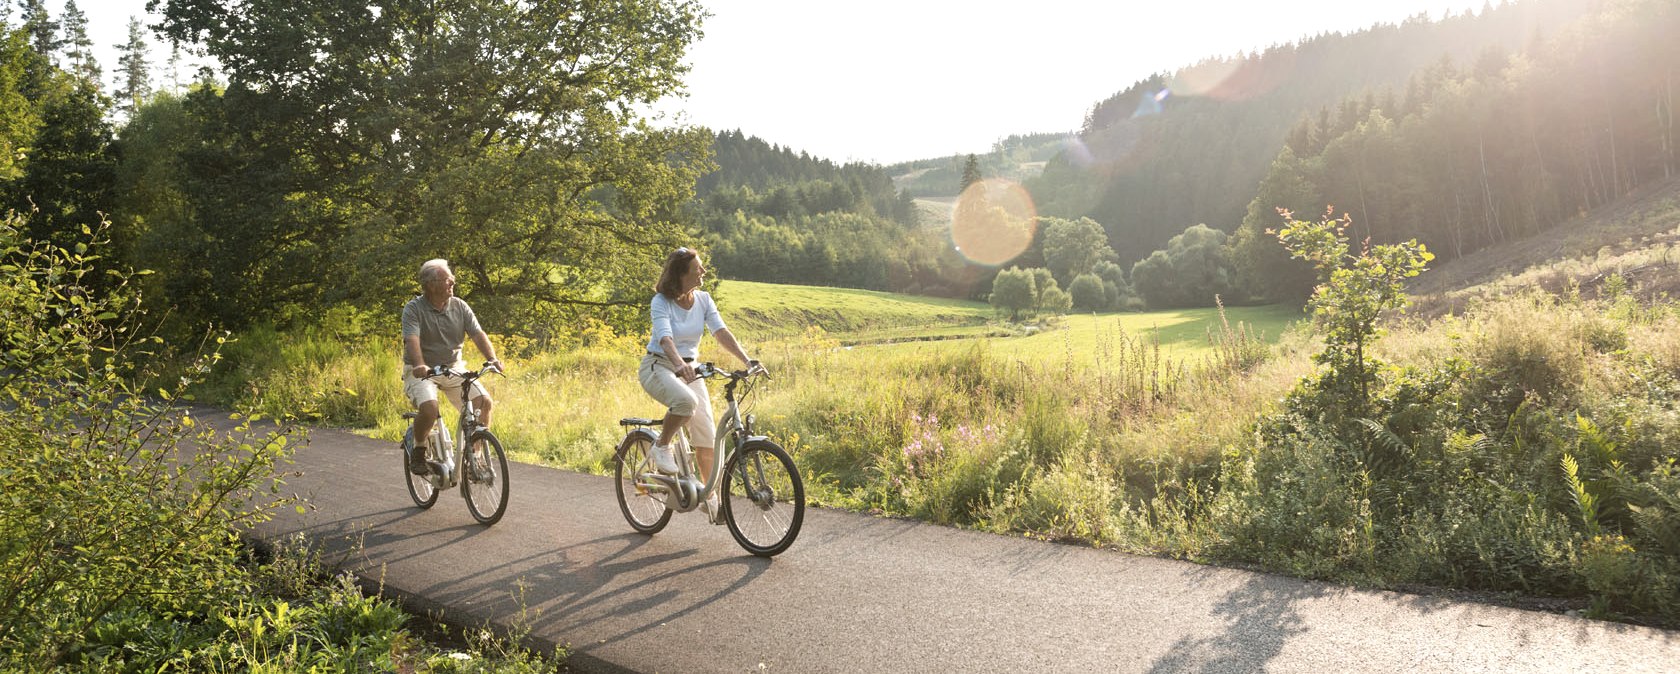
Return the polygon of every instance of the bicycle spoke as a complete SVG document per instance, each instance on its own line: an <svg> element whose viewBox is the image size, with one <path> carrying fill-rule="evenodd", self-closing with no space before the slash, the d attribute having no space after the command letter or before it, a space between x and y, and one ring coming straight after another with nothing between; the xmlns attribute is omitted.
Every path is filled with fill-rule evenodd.
<svg viewBox="0 0 1680 674"><path fill-rule="evenodd" d="M729 476L733 483L729 485L729 521L731 532L742 546L752 553L763 556L775 555L786 549L797 535L802 520L803 498L797 470L783 450L769 442L756 442L746 447Z"/></svg>

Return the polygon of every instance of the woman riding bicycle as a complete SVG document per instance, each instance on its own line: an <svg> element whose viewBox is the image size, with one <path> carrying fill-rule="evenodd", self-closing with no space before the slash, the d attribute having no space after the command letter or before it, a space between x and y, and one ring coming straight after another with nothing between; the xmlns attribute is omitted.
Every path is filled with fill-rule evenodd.
<svg viewBox="0 0 1680 674"><path fill-rule="evenodd" d="M651 336L639 369L640 383L650 396L668 408L659 436L649 455L656 469L664 474L677 474L678 467L670 446L678 429L686 426L689 442L694 447L702 479L710 480L715 459L714 424L706 382L698 377L693 366L701 338L709 329L721 346L752 369L762 369L760 363L747 355L724 323L710 295L700 289L706 270L696 251L683 246L667 256L650 305ZM718 523L717 493L701 505L713 523Z"/></svg>

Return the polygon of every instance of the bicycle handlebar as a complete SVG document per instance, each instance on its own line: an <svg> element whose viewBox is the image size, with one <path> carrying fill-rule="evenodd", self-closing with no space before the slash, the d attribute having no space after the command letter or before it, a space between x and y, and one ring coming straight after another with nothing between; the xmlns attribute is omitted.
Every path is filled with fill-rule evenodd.
<svg viewBox="0 0 1680 674"><path fill-rule="evenodd" d="M427 379L451 375L460 377L468 381L483 377L487 373L502 374L501 368L487 360L478 371L462 370L457 370L441 365L435 365L430 368L427 375Z"/></svg>
<svg viewBox="0 0 1680 674"><path fill-rule="evenodd" d="M761 375L768 378L768 372L754 361L753 367L746 370L727 370L719 368L710 362L701 363L694 366L696 376L703 379L719 376L724 376L733 380L742 380L755 375Z"/></svg>

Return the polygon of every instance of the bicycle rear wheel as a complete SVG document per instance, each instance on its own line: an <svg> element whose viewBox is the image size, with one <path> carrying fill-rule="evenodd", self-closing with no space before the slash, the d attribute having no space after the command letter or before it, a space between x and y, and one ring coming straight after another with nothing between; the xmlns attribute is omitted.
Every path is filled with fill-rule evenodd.
<svg viewBox="0 0 1680 674"><path fill-rule="evenodd" d="M416 506L424 510L435 504L438 495L437 490L430 480L427 475L419 475L412 472L409 465L409 453L413 443L412 436L413 431L412 426L405 435L404 439L399 445L399 454L403 464L402 469L409 493Z"/></svg>
<svg viewBox="0 0 1680 674"><path fill-rule="evenodd" d="M619 505L625 518L635 531L650 535L658 532L666 526L673 514L665 505L665 494L653 491L641 483L641 475L656 472L648 455L655 439L647 431L632 431L622 441L616 454L615 467L615 488Z"/></svg>
<svg viewBox="0 0 1680 674"><path fill-rule="evenodd" d="M767 439L747 442L731 461L724 474L722 506L728 528L738 544L754 555L770 557L785 551L794 541L801 527L805 505L802 480L797 468L786 451Z"/></svg>
<svg viewBox="0 0 1680 674"><path fill-rule="evenodd" d="M479 430L467 444L461 488L471 514L478 523L488 526L497 523L506 511L509 495L508 465L503 447L498 438L489 430Z"/></svg>

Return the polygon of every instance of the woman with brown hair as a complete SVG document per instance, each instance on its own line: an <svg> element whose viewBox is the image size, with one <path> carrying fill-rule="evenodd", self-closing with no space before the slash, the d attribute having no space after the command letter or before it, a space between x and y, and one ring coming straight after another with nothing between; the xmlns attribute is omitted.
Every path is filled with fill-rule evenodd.
<svg viewBox="0 0 1680 674"><path fill-rule="evenodd" d="M659 438L649 454L657 470L668 475L678 473L678 467L670 446L678 428L686 427L690 444L694 447L701 479L710 480L715 459L715 432L708 391L704 381L697 376L693 364L698 355L698 346L705 332L710 331L724 349L754 370L762 370L761 364L747 355L724 323L710 295L700 289L706 270L696 251L683 246L668 255L650 305L651 336L639 369L640 383L650 396L668 407ZM717 496L716 492L702 506L714 524L720 523Z"/></svg>

